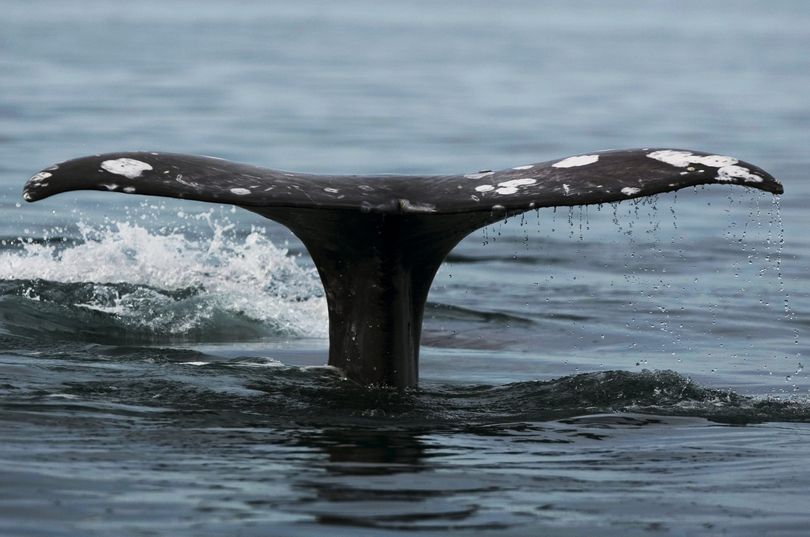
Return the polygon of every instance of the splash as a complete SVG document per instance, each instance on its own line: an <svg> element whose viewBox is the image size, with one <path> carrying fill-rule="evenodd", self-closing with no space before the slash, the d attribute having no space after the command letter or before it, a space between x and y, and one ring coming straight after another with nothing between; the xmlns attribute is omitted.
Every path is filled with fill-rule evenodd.
<svg viewBox="0 0 810 537"><path fill-rule="evenodd" d="M3 285L3 310L9 310L8 296L13 294L15 307L34 308L41 314L50 307L70 308L74 315L96 317L95 323L111 323L123 331L166 336L200 335L204 330L216 325L226 332L229 325L254 325L250 332L325 338L327 323L326 307L316 270L301 265L288 251L273 244L262 228L253 227L247 235L238 236L234 225L226 221L213 221L209 212L195 217L207 220L213 233L207 240L194 239L177 230L156 232L131 222L113 222L102 227L79 224L77 240L48 242L18 241L0 253L0 281Z"/></svg>

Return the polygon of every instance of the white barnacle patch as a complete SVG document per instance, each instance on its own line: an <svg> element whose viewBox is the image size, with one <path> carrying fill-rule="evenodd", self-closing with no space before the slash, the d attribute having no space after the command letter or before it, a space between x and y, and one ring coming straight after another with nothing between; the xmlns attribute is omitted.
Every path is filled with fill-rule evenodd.
<svg viewBox="0 0 810 537"><path fill-rule="evenodd" d="M252 194L250 190L245 188L231 188L230 191L233 194L241 196Z"/></svg>
<svg viewBox="0 0 810 537"><path fill-rule="evenodd" d="M531 185L537 183L536 179L530 178L522 178L520 179L514 179L498 183L498 187L495 192L502 195L508 195L518 192L519 187ZM495 187L490 185L486 185L490 187L486 190L490 190Z"/></svg>
<svg viewBox="0 0 810 537"><path fill-rule="evenodd" d="M38 183L46 179L50 178L53 174L46 172L40 172L32 176L29 180L29 182Z"/></svg>
<svg viewBox="0 0 810 537"><path fill-rule="evenodd" d="M484 170L476 173L465 174L464 177L468 179L480 179L489 176L494 175L494 172L490 170Z"/></svg>
<svg viewBox="0 0 810 537"><path fill-rule="evenodd" d="M426 203L413 203L406 199L400 199L399 202L400 207L403 212L410 213L429 213L436 212L436 209L434 205Z"/></svg>
<svg viewBox="0 0 810 537"><path fill-rule="evenodd" d="M735 164L739 161L732 157L720 155L715 155L699 156L687 151L663 150L659 150L645 155L648 157L671 165L677 167L687 167L688 172L694 171L694 167L689 164L700 164L718 168Z"/></svg>
<svg viewBox="0 0 810 537"><path fill-rule="evenodd" d="M625 187L621 189L622 193L628 196L631 196L636 194L640 192L641 190L640 188L634 187Z"/></svg>
<svg viewBox="0 0 810 537"><path fill-rule="evenodd" d="M190 187L195 188L199 186L198 184L192 181L186 181L183 176L183 175L178 173L175 178L176 181L182 184Z"/></svg>
<svg viewBox="0 0 810 537"><path fill-rule="evenodd" d="M591 164L597 162L599 159L599 155L583 155L579 156L575 156L566 158L553 164L552 167L559 168L566 168L582 166Z"/></svg>
<svg viewBox="0 0 810 537"><path fill-rule="evenodd" d="M762 182L764 178L750 172L750 170L744 167L735 165L729 165L719 168L716 179L719 181L732 181L736 179L741 179L745 182Z"/></svg>
<svg viewBox="0 0 810 537"><path fill-rule="evenodd" d="M570 186L567 184L563 184L562 187L564 191L564 192L567 196L570 192Z"/></svg>
<svg viewBox="0 0 810 537"><path fill-rule="evenodd" d="M99 186L106 188L109 191L113 191L117 189L119 185L115 184L100 184Z"/></svg>
<svg viewBox="0 0 810 537"><path fill-rule="evenodd" d="M678 167L687 167L691 161L688 158L693 157L692 152L668 150L658 150L660 151L655 151L646 155L647 157Z"/></svg>
<svg viewBox="0 0 810 537"><path fill-rule="evenodd" d="M531 178L524 178L520 179L515 179L499 183L498 186L501 187L514 187L525 186L535 184L538 180Z"/></svg>
<svg viewBox="0 0 810 537"><path fill-rule="evenodd" d="M128 193L133 193L137 190L133 187L129 186L123 188L123 192Z"/></svg>
<svg viewBox="0 0 810 537"><path fill-rule="evenodd" d="M101 163L101 168L110 173L124 176L130 179L138 178L144 171L153 170L152 166L149 164L138 160L127 158L118 158L120 159L106 160Z"/></svg>
<svg viewBox="0 0 810 537"><path fill-rule="evenodd" d="M518 166L513 168L513 170L526 170L530 169L534 167L534 165L525 165L521 166Z"/></svg>
<svg viewBox="0 0 810 537"><path fill-rule="evenodd" d="M323 189L325 192L335 194L339 192L339 190L334 188L328 187L323 188Z"/></svg>
<svg viewBox="0 0 810 537"><path fill-rule="evenodd" d="M701 159L694 162L707 166L720 168L721 167L730 166L738 163L738 160L732 157L720 155L707 155L709 156L699 157Z"/></svg>
<svg viewBox="0 0 810 537"><path fill-rule="evenodd" d="M29 192L24 192L23 194L23 198L27 201L31 201L32 199L32 198Z"/></svg>
<svg viewBox="0 0 810 537"><path fill-rule="evenodd" d="M476 187L475 190L478 192L488 192L494 190L495 188L493 185L489 184L484 184Z"/></svg>

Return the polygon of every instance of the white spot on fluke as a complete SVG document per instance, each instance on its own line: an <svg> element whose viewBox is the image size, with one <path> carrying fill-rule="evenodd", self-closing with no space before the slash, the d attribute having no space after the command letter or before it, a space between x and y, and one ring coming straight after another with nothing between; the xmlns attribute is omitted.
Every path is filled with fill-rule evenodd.
<svg viewBox="0 0 810 537"><path fill-rule="evenodd" d="M563 184L562 187L566 195L568 195L570 192L570 186L567 184Z"/></svg>
<svg viewBox="0 0 810 537"><path fill-rule="evenodd" d="M328 193L332 193L334 194L339 192L338 189L327 187L326 186L323 190Z"/></svg>
<svg viewBox="0 0 810 537"><path fill-rule="evenodd" d="M735 165L723 166L718 170L717 179L719 181L732 181L736 179L741 179L745 182L762 182L763 178L750 172L750 170L744 167Z"/></svg>
<svg viewBox="0 0 810 537"><path fill-rule="evenodd" d="M523 178L519 179L514 179L498 183L498 187L495 192L502 195L507 195L516 193L520 187L535 184L538 180L531 178ZM491 185L482 185L476 188L477 191L482 192L493 190L495 188Z"/></svg>
<svg viewBox="0 0 810 537"><path fill-rule="evenodd" d="M583 155L577 156L569 157L553 164L552 167L561 168L566 168L575 167L592 164L599 160L599 155Z"/></svg>
<svg viewBox="0 0 810 537"><path fill-rule="evenodd" d="M195 188L199 187L200 186L196 183L192 181L186 181L183 176L183 175L178 173L175 178L176 181L182 184L190 187Z"/></svg>
<svg viewBox="0 0 810 537"><path fill-rule="evenodd" d="M520 179L515 179L499 183L498 186L503 187L514 187L525 186L534 184L538 181L532 178L524 178Z"/></svg>
<svg viewBox="0 0 810 537"><path fill-rule="evenodd" d="M632 187L625 187L621 189L622 193L628 196L631 196L636 194L640 192L641 190L640 188Z"/></svg>
<svg viewBox="0 0 810 537"><path fill-rule="evenodd" d="M647 154L647 157L669 164L676 167L688 167L689 172L695 170L688 165L693 164L700 164L718 168L736 164L738 160L732 157L720 155L715 155L699 156L687 151L664 150L660 150Z"/></svg>
<svg viewBox="0 0 810 537"><path fill-rule="evenodd" d="M678 167L684 167L688 166L690 162L689 157L694 156L690 152L666 150L661 150L646 154L647 157Z"/></svg>
<svg viewBox="0 0 810 537"><path fill-rule="evenodd" d="M434 205L426 203L412 203L406 199L399 200L399 205L402 211L408 213L431 213L437 211Z"/></svg>
<svg viewBox="0 0 810 537"><path fill-rule="evenodd" d="M52 174L47 172L40 172L32 176L29 180L29 182L32 182L37 183L49 178L53 175Z"/></svg>
<svg viewBox="0 0 810 537"><path fill-rule="evenodd" d="M101 184L99 185L105 188L109 191L113 191L117 189L118 187L118 185L114 184Z"/></svg>
<svg viewBox="0 0 810 537"><path fill-rule="evenodd" d="M124 187L123 190L124 192L129 193L133 193L137 190L133 187L129 186L130 187Z"/></svg>
<svg viewBox="0 0 810 537"><path fill-rule="evenodd" d="M133 159L127 158L120 158L118 159L102 161L101 168L110 173L124 176L130 179L138 178L144 171L153 170L152 166L147 163Z"/></svg>
<svg viewBox="0 0 810 537"><path fill-rule="evenodd" d="M480 179L494 174L494 172L490 170L484 170L486 171L481 171L476 173L466 174L464 176L465 178L470 179Z"/></svg>
<svg viewBox="0 0 810 537"><path fill-rule="evenodd" d="M232 188L231 187L230 192L236 195L242 196L251 194L251 190L244 188Z"/></svg>
<svg viewBox="0 0 810 537"><path fill-rule="evenodd" d="M534 165L525 165L521 166L518 166L513 168L513 170L525 170L530 169L534 167Z"/></svg>

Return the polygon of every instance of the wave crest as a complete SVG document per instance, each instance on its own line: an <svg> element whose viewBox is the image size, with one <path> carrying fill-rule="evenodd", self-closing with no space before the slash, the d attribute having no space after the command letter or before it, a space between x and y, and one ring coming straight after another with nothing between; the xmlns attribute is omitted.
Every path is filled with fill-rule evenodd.
<svg viewBox="0 0 810 537"><path fill-rule="evenodd" d="M273 244L262 228L253 227L248 234L240 237L229 222L211 222L210 213L205 213L214 235L203 240L193 239L178 231L159 233L129 222L115 222L102 228L79 224L80 239L42 243L18 241L0 252L0 326L6 332L37 331L67 336L72 332L104 331L115 339L120 336L153 338L234 339L275 334L322 337L327 334L327 311L316 269L301 265L288 251Z"/></svg>

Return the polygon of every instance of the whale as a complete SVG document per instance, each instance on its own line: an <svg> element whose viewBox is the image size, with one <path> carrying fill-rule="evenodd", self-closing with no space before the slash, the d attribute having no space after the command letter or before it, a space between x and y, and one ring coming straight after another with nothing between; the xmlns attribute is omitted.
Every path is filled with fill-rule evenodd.
<svg viewBox="0 0 810 537"><path fill-rule="evenodd" d="M68 191L86 190L165 197L235 205L284 225L303 242L317 269L327 302L329 325L328 364L342 370L347 378L361 384L406 388L418 386L419 347L424 309L431 283L443 260L462 239L474 230L532 209L619 202L700 185L732 184L782 195L782 184L761 168L729 156L682 149L646 148L592 152L499 170L481 170L455 175L338 175L295 173L238 163L212 157L149 151L123 152L86 156L55 164L34 174L25 184L22 196L29 203Z"/></svg>

